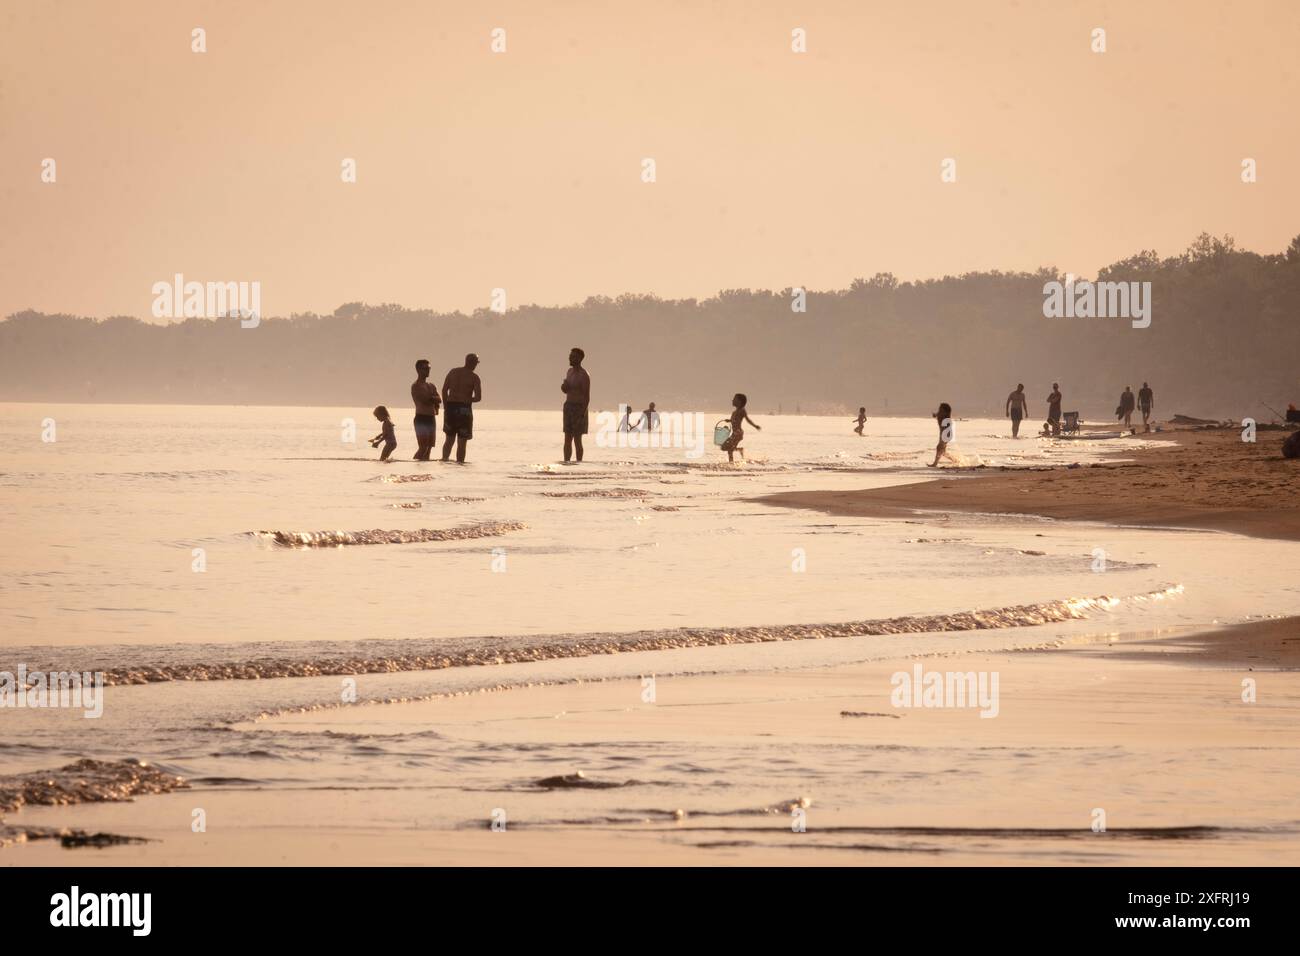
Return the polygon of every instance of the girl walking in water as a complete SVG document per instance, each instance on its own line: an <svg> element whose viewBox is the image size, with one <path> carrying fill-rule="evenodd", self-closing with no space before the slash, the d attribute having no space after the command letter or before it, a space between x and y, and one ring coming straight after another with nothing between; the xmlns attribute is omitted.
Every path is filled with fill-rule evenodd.
<svg viewBox="0 0 1300 956"><path fill-rule="evenodd" d="M747 397L742 393L737 393L733 398L734 409L730 417L731 434L720 448L728 453L729 462L734 460L734 452L739 451L742 459L744 459L743 448L739 447L744 435L742 423L747 422L757 430L762 429L748 417L746 409Z"/></svg>
<svg viewBox="0 0 1300 956"><path fill-rule="evenodd" d="M931 415L937 420L939 431L939 439L936 449L934 462L929 463L929 467L937 467L941 456L957 464L957 459L947 451L947 446L952 437L952 410L950 404L945 402L940 404L938 410Z"/></svg>

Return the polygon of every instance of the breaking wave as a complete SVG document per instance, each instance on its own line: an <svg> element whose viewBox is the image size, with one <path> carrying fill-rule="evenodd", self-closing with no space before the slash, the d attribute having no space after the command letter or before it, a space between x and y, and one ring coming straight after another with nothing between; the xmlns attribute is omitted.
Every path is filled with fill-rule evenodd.
<svg viewBox="0 0 1300 956"><path fill-rule="evenodd" d="M294 531L265 531L249 532L254 536L284 547L295 548L331 548L349 546L419 543L464 540L500 536L513 531L523 530L526 526L518 521L501 521L475 524L446 529L383 530L298 532Z"/></svg>
<svg viewBox="0 0 1300 956"><path fill-rule="evenodd" d="M0 776L0 812L14 812L27 805L59 806L84 803L129 801L138 795L164 793L188 787L184 779L137 760L103 761L86 758L53 770L37 771L21 774Z"/></svg>
<svg viewBox="0 0 1300 956"><path fill-rule="evenodd" d="M1124 598L1101 596L962 612L833 623L762 626L676 628L618 633L579 633L503 638L472 637L384 642L391 653L325 655L318 651L306 658L263 657L228 660L103 666L104 681L107 686L186 680L228 680L355 675L544 661L631 652L739 644L1028 627L1084 619L1128 603L1141 604L1180 595L1184 587L1177 586Z"/></svg>

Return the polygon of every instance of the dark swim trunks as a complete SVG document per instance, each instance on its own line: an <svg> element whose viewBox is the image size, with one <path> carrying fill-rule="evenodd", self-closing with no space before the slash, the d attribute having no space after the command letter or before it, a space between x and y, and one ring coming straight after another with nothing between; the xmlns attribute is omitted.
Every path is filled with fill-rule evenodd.
<svg viewBox="0 0 1300 956"><path fill-rule="evenodd" d="M563 427L565 436L574 436L588 434L588 405L584 403L572 402L566 402L563 406Z"/></svg>
<svg viewBox="0 0 1300 956"><path fill-rule="evenodd" d="M436 433L436 415L416 414L414 417L414 429L417 436L432 435Z"/></svg>
<svg viewBox="0 0 1300 956"><path fill-rule="evenodd" d="M473 412L472 405L468 403L461 403L445 402L444 407L444 423L443 430L445 434L457 436L468 440L473 438Z"/></svg>

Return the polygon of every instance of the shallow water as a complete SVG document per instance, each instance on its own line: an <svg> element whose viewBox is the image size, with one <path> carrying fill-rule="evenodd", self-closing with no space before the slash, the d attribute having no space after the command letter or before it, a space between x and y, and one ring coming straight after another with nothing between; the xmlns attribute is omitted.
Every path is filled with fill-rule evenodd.
<svg viewBox="0 0 1300 956"><path fill-rule="evenodd" d="M771 491L868 487L930 478L934 423L923 419L874 419L860 440L847 419L756 416L764 430L746 435L750 463L728 467L715 447L693 460L680 448L601 448L592 433L582 466L559 465L559 413L480 411L467 465L410 462L410 423L398 419L398 460L382 465L367 446L340 442L343 419L352 416L363 439L376 429L355 409L0 405L0 515L7 543L0 555L0 666L107 671L120 682L155 682L107 688L101 720L62 710L0 709L0 763L6 773L56 767L75 758L146 758L202 787L419 789L434 775L457 788L513 789L572 769L571 753L482 748L429 735L374 740L229 726L264 713L340 706L340 675L355 675L359 702L426 697L504 685L660 674L786 668L899 655L1013 647L1206 625L1300 611L1293 544L1206 533L1115 528L988 516L909 521L834 518L746 501ZM1008 438L1004 421L959 422L956 449L967 461L1012 466L1088 461L1137 441L1058 442ZM694 770L654 765L652 786L676 788L662 803L631 792L611 813L690 803ZM752 791L773 768L719 753L709 784ZM55 419L57 442L41 442L42 419ZM1106 550L1106 572L1094 571L1096 548ZM846 841L880 836L844 832Z"/></svg>

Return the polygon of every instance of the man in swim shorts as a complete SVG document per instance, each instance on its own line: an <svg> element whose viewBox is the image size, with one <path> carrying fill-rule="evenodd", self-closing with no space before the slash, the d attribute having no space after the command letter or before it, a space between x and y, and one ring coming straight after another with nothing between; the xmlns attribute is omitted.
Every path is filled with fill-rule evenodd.
<svg viewBox="0 0 1300 956"><path fill-rule="evenodd" d="M426 359L421 359L416 362L417 379L411 386L411 394L415 410L414 425L417 441L417 450L414 456L414 460L428 460L436 441L436 417L441 403L436 386L429 382L430 362Z"/></svg>
<svg viewBox="0 0 1300 956"><path fill-rule="evenodd" d="M586 353L580 348L574 347L569 354L569 368L560 387L566 398L563 407L564 461L568 462L574 453L578 462L583 460L583 449L582 436L588 432L588 413L590 398L590 376L582 366Z"/></svg>
<svg viewBox="0 0 1300 956"><path fill-rule="evenodd" d="M1008 396L1006 407L1006 413L1011 419L1013 437L1017 437L1021 421L1027 414L1027 402L1023 384L1018 384L1017 388Z"/></svg>
<svg viewBox="0 0 1300 956"><path fill-rule="evenodd" d="M457 462L463 464L466 456L466 444L473 436L473 404L481 401L481 380L474 370L480 362L477 354L471 353L466 356L464 367L450 369L445 378L442 393L444 404L444 433L446 437L442 450L442 461L449 461L453 441L457 449Z"/></svg>

